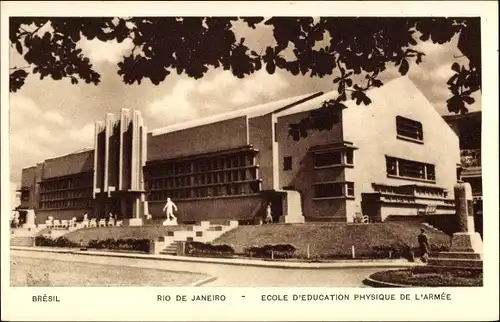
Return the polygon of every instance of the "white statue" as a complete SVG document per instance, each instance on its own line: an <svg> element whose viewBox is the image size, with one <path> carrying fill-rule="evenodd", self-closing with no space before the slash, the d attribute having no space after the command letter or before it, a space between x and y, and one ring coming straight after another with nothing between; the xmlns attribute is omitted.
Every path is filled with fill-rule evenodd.
<svg viewBox="0 0 500 322"><path fill-rule="evenodd" d="M83 221L88 221L88 215L89 214L85 213L83 219Z"/></svg>
<svg viewBox="0 0 500 322"><path fill-rule="evenodd" d="M174 214L173 212L178 210L176 205L174 204L170 198L167 198L167 202L164 207L162 212L166 212L167 218L167 220L173 220L177 218Z"/></svg>
<svg viewBox="0 0 500 322"><path fill-rule="evenodd" d="M271 206L271 203L269 203L266 208L266 215L265 222L268 223L272 223L273 221Z"/></svg>

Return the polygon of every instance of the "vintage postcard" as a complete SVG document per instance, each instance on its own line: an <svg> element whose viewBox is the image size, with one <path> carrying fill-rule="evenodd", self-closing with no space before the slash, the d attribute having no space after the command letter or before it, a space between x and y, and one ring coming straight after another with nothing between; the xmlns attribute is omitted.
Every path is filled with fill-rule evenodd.
<svg viewBox="0 0 500 322"><path fill-rule="evenodd" d="M2 321L63 320L117 320L138 321L171 320L498 320L498 141L498 3L493 1L433 2L87 2L6 2L2 2L2 109Z"/></svg>

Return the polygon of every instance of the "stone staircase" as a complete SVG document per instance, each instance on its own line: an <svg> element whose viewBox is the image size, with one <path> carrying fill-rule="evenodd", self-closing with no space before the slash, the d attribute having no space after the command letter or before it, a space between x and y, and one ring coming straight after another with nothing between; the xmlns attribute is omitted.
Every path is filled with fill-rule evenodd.
<svg viewBox="0 0 500 322"><path fill-rule="evenodd" d="M178 243L179 242L174 242L163 248L159 253L159 254L164 255L177 255Z"/></svg>
<svg viewBox="0 0 500 322"><path fill-rule="evenodd" d="M203 221L195 225L181 226L183 225L176 226L178 229L171 231L165 236L160 237L154 240L154 254L173 255L178 255L178 243L183 242L192 241L205 243L209 243L225 233L233 229L238 226L238 221L225 221L221 223L215 222Z"/></svg>
<svg viewBox="0 0 500 322"><path fill-rule="evenodd" d="M481 254L472 252L455 252L440 252L432 255L428 260L428 265L440 267L449 267L467 269L483 269L483 263Z"/></svg>
<svg viewBox="0 0 500 322"><path fill-rule="evenodd" d="M25 247L33 247L34 245L34 237L24 236L18 236L14 237L11 237L10 244L11 248L12 246Z"/></svg>

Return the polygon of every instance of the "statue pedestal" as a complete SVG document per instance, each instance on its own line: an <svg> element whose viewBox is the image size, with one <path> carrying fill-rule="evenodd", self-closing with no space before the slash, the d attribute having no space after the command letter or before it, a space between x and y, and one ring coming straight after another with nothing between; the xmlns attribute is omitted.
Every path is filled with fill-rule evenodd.
<svg viewBox="0 0 500 322"><path fill-rule="evenodd" d="M482 241L479 233L475 232L474 233L468 232L459 232L453 234L452 242L451 243L450 252L470 252L475 253L482 254Z"/></svg>
<svg viewBox="0 0 500 322"><path fill-rule="evenodd" d="M36 227L35 220L35 214L34 210L30 209L28 209L26 215L26 220L24 224L23 223L23 228L32 228Z"/></svg>
<svg viewBox="0 0 500 322"><path fill-rule="evenodd" d="M167 218L163 223L163 226L176 226L178 225L177 218L171 219Z"/></svg>
<svg viewBox="0 0 500 322"><path fill-rule="evenodd" d="M428 264L433 266L460 268L475 269L482 269L483 265L482 256L482 241L479 233L459 232L453 235L451 246L449 252L440 252L434 255L428 260Z"/></svg>
<svg viewBox="0 0 500 322"><path fill-rule="evenodd" d="M142 218L131 218L129 221L129 226L141 226L143 225Z"/></svg>

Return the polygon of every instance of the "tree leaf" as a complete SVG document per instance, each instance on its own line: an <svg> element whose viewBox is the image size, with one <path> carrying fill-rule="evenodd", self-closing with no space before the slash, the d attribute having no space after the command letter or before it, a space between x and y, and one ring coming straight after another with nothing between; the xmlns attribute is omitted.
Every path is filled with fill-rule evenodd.
<svg viewBox="0 0 500 322"><path fill-rule="evenodd" d="M377 79L372 79L372 85L375 87L379 87L383 86L383 82L381 80Z"/></svg>
<svg viewBox="0 0 500 322"><path fill-rule="evenodd" d="M475 99L473 97L469 96L462 96L462 98L468 105L469 103L469 105L474 103L475 101Z"/></svg>
<svg viewBox="0 0 500 322"><path fill-rule="evenodd" d="M451 69L457 73L461 72L460 71L460 65L456 62L452 64Z"/></svg>
<svg viewBox="0 0 500 322"><path fill-rule="evenodd" d="M266 70L269 74L273 74L275 73L276 65L275 67L274 61L269 61L266 65Z"/></svg>
<svg viewBox="0 0 500 322"><path fill-rule="evenodd" d="M404 76L405 75L408 73L409 69L409 64L407 60L405 59L404 58L401 62L399 69L400 74Z"/></svg>
<svg viewBox="0 0 500 322"><path fill-rule="evenodd" d="M17 52L21 55L23 54L23 49L22 45L20 41L16 41L15 44Z"/></svg>

